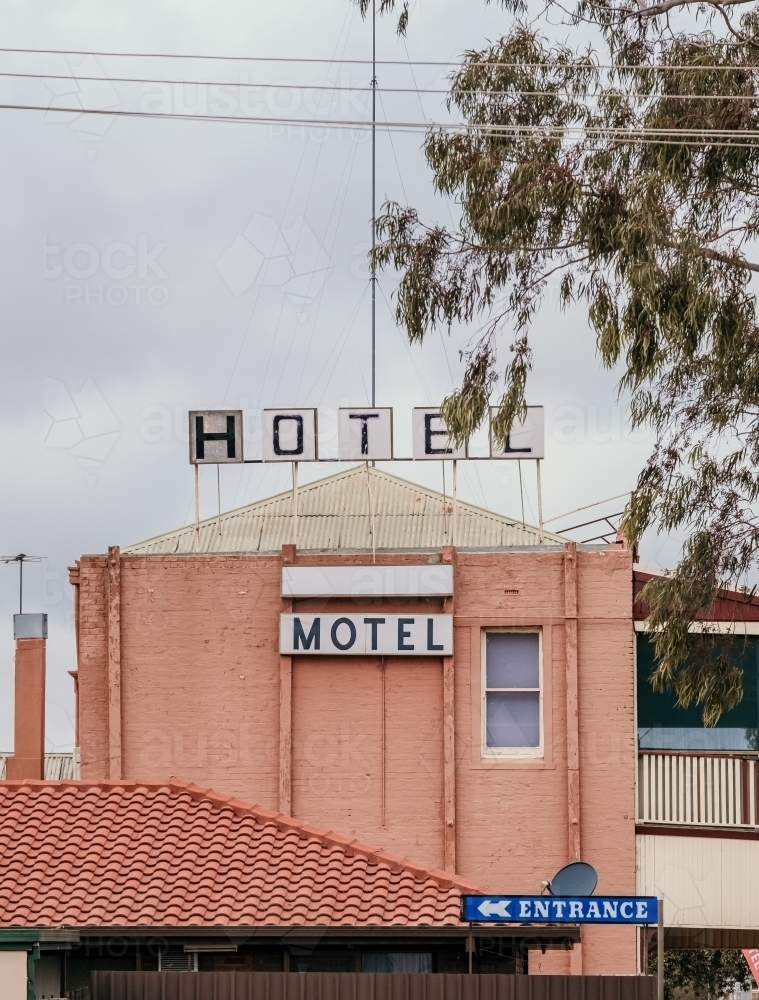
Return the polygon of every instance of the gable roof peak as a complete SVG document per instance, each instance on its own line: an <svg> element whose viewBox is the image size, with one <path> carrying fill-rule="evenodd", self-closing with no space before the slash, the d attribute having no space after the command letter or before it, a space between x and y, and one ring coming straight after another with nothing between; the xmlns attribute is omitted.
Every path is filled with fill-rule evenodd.
<svg viewBox="0 0 759 1000"><path fill-rule="evenodd" d="M301 551L431 550L452 544L452 496L381 469L361 464L298 486L298 546ZM122 549L124 555L277 552L292 539L292 490L288 490L200 522L198 537L192 524ZM456 517L457 544L461 548L499 549L513 547L564 544L564 537L544 530L542 539L539 528L457 498Z"/></svg>

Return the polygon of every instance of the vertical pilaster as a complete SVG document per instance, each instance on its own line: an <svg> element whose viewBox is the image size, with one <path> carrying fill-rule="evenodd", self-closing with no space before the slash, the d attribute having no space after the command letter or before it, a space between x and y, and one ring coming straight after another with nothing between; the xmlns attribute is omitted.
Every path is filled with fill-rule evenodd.
<svg viewBox="0 0 759 1000"><path fill-rule="evenodd" d="M279 745L279 811L287 816L292 815L292 673L293 657L280 655L279 686L280 692ZM281 561L283 566L295 563L295 545L285 543L282 547ZM293 605L293 601L282 599L281 613L291 613Z"/></svg>
<svg viewBox="0 0 759 1000"><path fill-rule="evenodd" d="M106 567L106 578L108 621L108 733L109 755L109 779L114 780L122 779L122 707L121 684L121 571L120 550L118 546L108 548Z"/></svg>
<svg viewBox="0 0 759 1000"><path fill-rule="evenodd" d="M566 710L567 732L568 822L568 852L570 861L580 860L581 844L580 799L579 722L578 687L578 612L577 589L577 549L575 543L566 543L564 558L565 608Z"/></svg>
<svg viewBox="0 0 759 1000"><path fill-rule="evenodd" d="M577 578L577 548L575 543L566 543L564 557L565 615L566 708L568 849L569 861L581 860L581 828L578 671L578 601ZM570 974L582 975L582 945L578 942L570 953Z"/></svg>
<svg viewBox="0 0 759 1000"><path fill-rule="evenodd" d="M456 872L456 811L455 736L455 656L443 657L443 752L444 776L444 870L451 872ZM455 548L447 546L443 548L442 562L454 564L454 592L456 587L455 574ZM454 614L455 596L444 599L443 613Z"/></svg>

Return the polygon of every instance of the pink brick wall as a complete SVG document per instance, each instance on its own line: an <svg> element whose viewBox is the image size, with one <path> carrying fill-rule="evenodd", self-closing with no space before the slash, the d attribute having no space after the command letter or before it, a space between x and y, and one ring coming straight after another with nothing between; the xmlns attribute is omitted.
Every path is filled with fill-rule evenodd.
<svg viewBox="0 0 759 1000"><path fill-rule="evenodd" d="M497 891L535 892L568 858L567 729L563 551L456 554L455 703L456 856L458 872ZM279 593L280 558L272 556L122 558L121 636L123 777L164 778L172 774L278 809L280 754L278 619L283 606ZM292 661L292 811L297 817L440 867L444 856L443 670L440 659L388 659L384 668L384 764L382 666L378 659L298 658ZM582 857L600 869L599 892L635 892L633 679L631 557L616 546L603 552L578 552L578 675ZM534 627L542 630L545 751L540 759L482 759L480 731L482 628L488 627ZM80 715L83 776L107 777L107 620L103 557L85 557L81 562L80 623ZM627 928L585 928L582 971L589 974L635 972L634 932ZM361 556L298 556L298 562L365 562ZM539 961L549 971L567 963L565 955ZM409 562L430 557L405 554L380 560ZM351 609L351 602L334 602L329 610ZM397 613L413 604L384 605ZM301 610L327 605L303 602Z"/></svg>

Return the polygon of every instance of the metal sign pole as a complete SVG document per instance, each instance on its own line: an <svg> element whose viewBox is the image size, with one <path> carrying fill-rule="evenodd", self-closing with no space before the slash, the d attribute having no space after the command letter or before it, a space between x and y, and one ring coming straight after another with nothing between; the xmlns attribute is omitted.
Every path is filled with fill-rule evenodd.
<svg viewBox="0 0 759 1000"><path fill-rule="evenodd" d="M537 490L538 512L540 539L541 545L544 540L543 515L542 494L540 467L540 459L536 459Z"/></svg>
<svg viewBox="0 0 759 1000"><path fill-rule="evenodd" d="M371 266L371 406L376 407L376 293L377 279L374 253L376 242L376 107L377 86L376 65L376 0L372 2L372 79L371 83L372 93L372 145L371 149L372 159L371 181L372 187L372 224L371 241L372 245Z"/></svg>
<svg viewBox="0 0 759 1000"><path fill-rule="evenodd" d="M372 562L376 565L376 545L373 502L371 488L369 467L369 463L367 460L365 463L367 490L369 505L369 510L370 518L369 523L372 546Z"/></svg>
<svg viewBox="0 0 759 1000"><path fill-rule="evenodd" d="M217 491L218 509L217 526L218 534L221 535L221 525L220 521L221 509L220 484L220 466L221 465L217 464Z"/></svg>
<svg viewBox="0 0 759 1000"><path fill-rule="evenodd" d="M453 465L452 474L452 544L454 548L457 546L457 460L453 458L452 467Z"/></svg>
<svg viewBox="0 0 759 1000"><path fill-rule="evenodd" d="M197 552L199 549L199 467L197 463L194 466L194 492L195 514L195 546Z"/></svg>
<svg viewBox="0 0 759 1000"><path fill-rule="evenodd" d="M292 462L292 487L293 533L293 545L297 550L298 538L298 461Z"/></svg>
<svg viewBox="0 0 759 1000"><path fill-rule="evenodd" d="M657 1000L664 1000L664 933L663 910L663 895L659 893L658 900L657 944Z"/></svg>

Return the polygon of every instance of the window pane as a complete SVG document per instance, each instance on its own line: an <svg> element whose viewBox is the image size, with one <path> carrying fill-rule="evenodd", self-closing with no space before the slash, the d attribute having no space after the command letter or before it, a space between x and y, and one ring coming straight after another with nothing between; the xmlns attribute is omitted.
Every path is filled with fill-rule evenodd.
<svg viewBox="0 0 759 1000"><path fill-rule="evenodd" d="M362 958L362 972L407 973L432 973L432 953L363 953Z"/></svg>
<svg viewBox="0 0 759 1000"><path fill-rule="evenodd" d="M486 635L486 671L488 688L535 688L539 687L539 637L537 633L499 633L491 632Z"/></svg>
<svg viewBox="0 0 759 1000"><path fill-rule="evenodd" d="M498 692L487 694L486 739L486 747L497 748L536 747L540 746L540 725L539 692L524 692L504 693Z"/></svg>
<svg viewBox="0 0 759 1000"><path fill-rule="evenodd" d="M295 955L291 954L289 960L290 971L297 972L356 972L356 960L354 955L325 954Z"/></svg>

